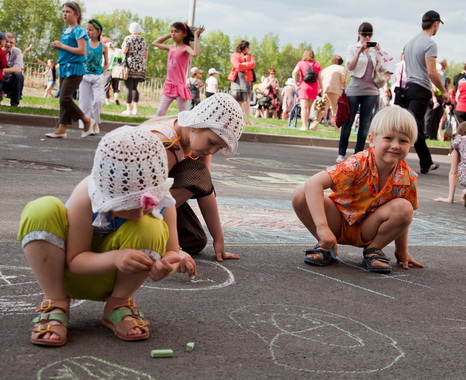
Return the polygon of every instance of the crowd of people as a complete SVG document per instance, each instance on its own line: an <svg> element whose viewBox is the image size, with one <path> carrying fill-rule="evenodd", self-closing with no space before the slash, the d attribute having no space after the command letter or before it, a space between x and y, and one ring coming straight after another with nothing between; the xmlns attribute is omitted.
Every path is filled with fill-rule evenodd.
<svg viewBox="0 0 466 380"><path fill-rule="evenodd" d="M420 172L425 174L438 168L426 144L425 119L429 103L451 104L451 97L436 67L437 46L430 38L438 32L442 20L437 12L429 11L422 18L422 31L405 45L403 62L397 69L398 94L403 95L403 107L381 106L380 97L391 98L386 73L381 70L381 46L371 41L375 28L365 21L358 28L356 42L347 48L345 69L342 56L333 56L332 65L323 70L311 49L305 49L281 92L274 66L259 81L254 70L256 63L247 40L240 41L231 57L231 95L219 92L216 68L209 69L206 83L202 81L202 70L196 67L189 69L191 58L200 54L199 38L205 27L193 31L183 22L174 22L170 33L157 38L152 45L168 53L166 78L157 116L136 127L124 126L105 135L98 144L91 173L77 185L67 202L48 196L29 202L22 211L18 238L44 296L34 320L30 341L35 345L60 346L67 342L67 330L71 299L86 299L106 302L102 322L122 340L142 340L150 337L150 325L133 296L147 278L159 282L176 271L196 275L196 264L192 257L206 247L208 238L200 220L187 201L196 200L212 240L216 260L239 259L238 255L227 252L211 172L211 159L214 154L235 155L244 125L249 125L253 92L261 95L259 117L287 117L299 100L303 130L307 130L312 109L320 105L310 129L315 129L326 113L330 112L332 121L338 116L340 98L344 92L348 99L349 115L341 129L337 163L311 177L292 193L292 205L298 218L318 242L315 246L305 251L304 262L310 265L327 266L338 256L339 244L362 248L363 264L369 272L388 273L393 269L384 248L395 241L395 257L404 269L424 266L409 254L408 235L414 211L418 206L416 172L404 161L413 143L419 158ZM60 40L51 42L52 48L59 50L58 66L60 111L57 130L46 135L50 138L67 138L67 126L74 121L82 121L82 138L98 133L103 95L112 81L109 71L114 71L122 56L128 68L124 80L127 90L125 115L138 115L138 85L145 77L148 49L139 24L132 22L119 55L101 42L102 26L98 20L89 20L85 30L81 25L81 9L76 2L67 2L62 7L65 24ZM0 65L4 65L3 91L10 94L12 105L19 105L22 85L22 58L13 35L0 33L0 46L6 54L0 54ZM453 202L457 182L466 187L466 124L463 120L454 133L449 196L436 201ZM466 67L455 80L458 120L466 114ZM346 157L349 137L358 112L359 122L355 154ZM47 62L44 74L50 83L44 95L48 97L55 81L54 62ZM179 114L165 117L169 104L177 102ZM81 95L79 107L72 99L78 88ZM207 98L201 101L200 90L205 85ZM346 83L347 71L351 79Z"/></svg>

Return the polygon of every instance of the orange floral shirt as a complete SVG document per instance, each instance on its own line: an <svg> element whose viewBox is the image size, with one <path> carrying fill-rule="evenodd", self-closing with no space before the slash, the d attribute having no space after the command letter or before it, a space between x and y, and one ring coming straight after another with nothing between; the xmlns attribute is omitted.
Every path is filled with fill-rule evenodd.
<svg viewBox="0 0 466 380"><path fill-rule="evenodd" d="M369 148L350 157L340 164L324 169L331 177L334 184L331 188L333 192L329 197L336 205L345 219L350 225L360 221L366 216L380 206L396 198L403 198L409 201L412 205L414 210L418 208L417 191L417 179L418 175L410 168L404 160L399 161L382 190L378 188L378 171L375 160L373 149Z"/></svg>

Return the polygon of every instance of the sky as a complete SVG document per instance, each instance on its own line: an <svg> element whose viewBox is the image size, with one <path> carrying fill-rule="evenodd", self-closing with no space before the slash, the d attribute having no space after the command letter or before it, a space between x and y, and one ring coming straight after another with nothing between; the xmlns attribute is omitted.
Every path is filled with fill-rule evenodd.
<svg viewBox="0 0 466 380"><path fill-rule="evenodd" d="M175 21L189 21L191 3L195 2L194 26L205 25L206 31L213 30L221 31L230 36L255 37L260 41L266 33L278 34L280 45L291 42L296 48L300 42L310 43L315 50L327 43L331 43L336 53L345 58L346 47L350 44L356 42L358 26L363 22L369 22L373 25L374 33L372 40L378 42L383 50L395 58L393 63L398 62L402 50L407 41L421 31L421 20L424 13L432 9L439 12L444 23L434 38L438 46L438 56L457 63L466 62L466 8L463 0L451 0L445 3L441 1L397 0L384 1L370 0L231 0L132 0L130 8L127 0L84 0L86 12L84 19L98 13L111 13L115 10L128 10L141 17L147 16Z"/></svg>

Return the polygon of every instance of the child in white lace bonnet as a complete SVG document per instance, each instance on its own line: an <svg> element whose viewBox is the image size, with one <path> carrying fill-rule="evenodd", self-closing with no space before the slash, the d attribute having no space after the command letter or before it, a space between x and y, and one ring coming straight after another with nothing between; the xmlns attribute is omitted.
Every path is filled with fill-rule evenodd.
<svg viewBox="0 0 466 380"><path fill-rule="evenodd" d="M154 132L163 142L167 150L169 170L169 176L174 179L174 183L170 191L176 202L178 238L181 249L190 254L196 254L202 251L207 244L207 237L199 220L187 201L191 199L196 199L207 227L212 236L214 252L218 262L227 259L239 259L238 255L225 251L224 238L210 171L210 164L213 155L218 152L225 155L234 155L237 149L239 139L242 133L244 124L241 108L231 95L220 93L216 93L196 106L190 111L182 111L177 116L161 117L154 118L142 124L140 128Z"/></svg>
<svg viewBox="0 0 466 380"><path fill-rule="evenodd" d="M168 178L167 158L163 145L153 133L128 126L117 129L103 137L96 151L92 173L77 185L65 206L58 198L44 197L28 203L22 213L18 238L21 242L26 256L44 294L44 300L38 309L39 315L35 320L30 342L40 345L60 346L66 343L68 317L70 298L106 301L103 324L112 329L119 338L126 340L141 340L149 337L149 323L139 311L133 295L148 277L155 281L161 280L175 271L186 272L191 276L195 274L195 264L190 256L178 250L176 229L174 200L171 196L169 190L173 180Z"/></svg>

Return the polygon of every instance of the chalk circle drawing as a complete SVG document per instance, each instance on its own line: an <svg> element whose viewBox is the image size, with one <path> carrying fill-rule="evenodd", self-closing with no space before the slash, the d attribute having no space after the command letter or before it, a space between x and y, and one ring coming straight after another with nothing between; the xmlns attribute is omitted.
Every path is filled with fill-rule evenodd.
<svg viewBox="0 0 466 380"><path fill-rule="evenodd" d="M35 311L42 298L42 293L38 284L34 277L31 268L14 266L0 265L0 314L5 315L30 314ZM71 308L75 307L85 302L81 300L71 302ZM7 289L9 295L5 294Z"/></svg>
<svg viewBox="0 0 466 380"><path fill-rule="evenodd" d="M69 358L52 363L38 371L36 380L55 379L80 380L105 380L122 379L141 380L146 379L153 380L153 377L147 374L106 361L102 359L90 356L82 356Z"/></svg>
<svg viewBox="0 0 466 380"><path fill-rule="evenodd" d="M291 305L260 304L243 307L232 312L229 317L242 328L259 336L266 344L270 352L274 364L300 371L318 373L346 373L353 374L372 373L386 370L406 356L395 340L362 323L347 317L310 307Z"/></svg>
<svg viewBox="0 0 466 380"><path fill-rule="evenodd" d="M175 273L169 277L160 282L154 282L148 279L143 286L143 288L184 291L190 291L213 290L225 287L231 285L235 282L235 278L233 274L229 269L217 262L195 259L197 267L197 274L194 279L190 279L187 274Z"/></svg>

